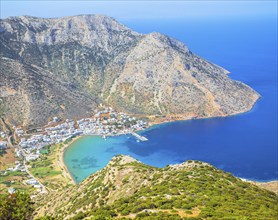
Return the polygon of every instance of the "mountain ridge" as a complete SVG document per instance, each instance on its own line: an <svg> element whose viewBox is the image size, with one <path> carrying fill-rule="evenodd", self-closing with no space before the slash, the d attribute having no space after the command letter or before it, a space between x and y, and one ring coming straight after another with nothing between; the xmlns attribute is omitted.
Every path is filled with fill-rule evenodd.
<svg viewBox="0 0 278 220"><path fill-rule="evenodd" d="M163 168L159 168L148 166L129 156L119 155L112 158L110 162L101 170L91 175L78 185L54 192L37 200L38 208L36 212L37 217L47 214L58 219L84 219L86 218L97 219L185 219L189 218L196 219L234 219L246 217L254 219L266 218L267 219L274 219L278 211L276 206L277 198L277 194L264 190L258 188L258 187L234 177L230 174L220 170L207 163L198 161L187 161L180 164L170 165Z"/></svg>
<svg viewBox="0 0 278 220"><path fill-rule="evenodd" d="M25 16L15 17L0 20L0 50L1 66L5 65L11 73L17 72L25 75L25 79L33 84L32 80L28 78L30 74L28 65L35 66L49 72L52 79L65 90L62 81L69 85L74 92L81 94L78 101L70 92L68 97L59 99L59 105L48 98L42 98L43 102L35 108L27 104L19 113L15 113L13 100L20 99L22 91L29 90L22 82L22 77L16 78L15 84L19 85L16 90L13 83L9 84L8 75L2 67L1 72L1 90L14 90L12 94L0 96L4 107L0 114L14 125L23 125L29 127L42 126L55 115L61 118L85 117L92 112L98 104L103 103L125 113L147 117L154 116L168 118L175 114L185 119L203 117L225 116L249 111L260 96L247 85L231 79L227 76L228 71L199 57L190 51L188 47L178 40L156 32L145 34L141 34L131 30L110 17L99 15L81 15L61 18L37 18ZM80 108L80 113L60 107L69 106L68 100L72 100L76 103L84 103ZM44 112L45 117L42 121L36 116L49 102L57 110ZM41 97L25 92L30 100L38 100L42 97L46 96L47 90L40 88ZM22 64L20 72L4 58L12 59ZM53 94L60 92L56 89ZM38 73L37 78L42 77Z"/></svg>

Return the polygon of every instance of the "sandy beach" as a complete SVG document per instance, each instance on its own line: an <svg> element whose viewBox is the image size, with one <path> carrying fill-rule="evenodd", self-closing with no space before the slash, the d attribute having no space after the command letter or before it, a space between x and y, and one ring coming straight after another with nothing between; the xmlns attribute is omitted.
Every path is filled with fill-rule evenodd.
<svg viewBox="0 0 278 220"><path fill-rule="evenodd" d="M65 144L63 144L63 146L60 150L59 154L58 165L62 170L63 173L62 173L65 178L70 179L73 184L77 184L73 177L69 171L64 161L64 154L67 147L69 146L75 141L82 137L83 136L76 136L78 137L74 137L69 143Z"/></svg>

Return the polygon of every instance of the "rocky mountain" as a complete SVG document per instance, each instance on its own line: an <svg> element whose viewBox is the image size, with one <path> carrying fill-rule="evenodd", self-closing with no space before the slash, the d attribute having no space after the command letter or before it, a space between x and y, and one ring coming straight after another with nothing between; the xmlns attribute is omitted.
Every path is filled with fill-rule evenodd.
<svg viewBox="0 0 278 220"><path fill-rule="evenodd" d="M11 17L0 20L0 55L1 59L0 78L1 104L0 102L1 115L14 124L22 124L28 126L37 126L45 124L50 117L57 116L65 118L83 117L90 114L99 103L104 103L113 107L117 110L136 115L167 117L175 115L183 118L221 116L236 114L250 110L259 97L255 91L243 83L230 79L226 70L201 58L190 51L184 44L177 40L159 33L141 34L133 31L109 17L98 15L82 15L70 17L45 19L27 16Z"/></svg>
<svg viewBox="0 0 278 220"><path fill-rule="evenodd" d="M197 161L187 161L181 164L171 165L164 168L157 168L148 166L128 156L122 156L120 155L113 158L105 168L90 176L80 184L44 195L37 203L36 217L48 215L58 219L157 219L161 220L165 219L276 219L278 212L277 206L278 196L274 193L261 189L256 186L241 180L206 163Z"/></svg>
<svg viewBox="0 0 278 220"><path fill-rule="evenodd" d="M7 103L5 107L8 109L7 115L7 119L15 123L24 123L36 125L42 125L46 123L49 116L55 115L59 115L62 110L64 117L68 118L84 116L91 114L91 109L96 107L96 99L83 92L76 89L74 85L69 82L59 80L50 72L35 65L23 64L19 61L7 58L2 58L2 62L0 68L2 82L1 89L1 98Z"/></svg>

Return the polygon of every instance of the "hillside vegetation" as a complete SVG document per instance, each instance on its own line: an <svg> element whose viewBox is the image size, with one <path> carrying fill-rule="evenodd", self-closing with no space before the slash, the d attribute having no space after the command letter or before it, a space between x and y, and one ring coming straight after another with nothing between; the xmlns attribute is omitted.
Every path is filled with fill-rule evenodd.
<svg viewBox="0 0 278 220"><path fill-rule="evenodd" d="M0 219L3 220L27 220L32 219L32 216L34 208L30 198L28 194L19 192L16 192L15 194L9 195L0 194Z"/></svg>
<svg viewBox="0 0 278 220"><path fill-rule="evenodd" d="M197 161L188 161L178 165L168 166L162 169L148 166L137 161L131 157L123 156L118 156L113 158L107 166L98 172L90 176L80 184L58 192L53 192L37 201L38 208L35 213L37 217L47 215L54 217L56 219L100 219L171 219L277 219L278 210L277 206L278 198L276 194L266 190L261 189L256 186L236 178L230 174L217 169L209 164Z"/></svg>

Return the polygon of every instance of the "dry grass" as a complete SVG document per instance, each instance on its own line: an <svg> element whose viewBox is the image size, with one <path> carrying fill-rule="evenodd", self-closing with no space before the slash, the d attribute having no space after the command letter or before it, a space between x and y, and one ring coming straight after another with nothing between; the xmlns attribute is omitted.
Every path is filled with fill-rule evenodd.
<svg viewBox="0 0 278 220"><path fill-rule="evenodd" d="M0 157L0 170L5 170L9 165L14 164L14 163L16 160L14 153L15 155L15 153L13 148L9 148L7 149L6 149L4 154L1 156Z"/></svg>
<svg viewBox="0 0 278 220"><path fill-rule="evenodd" d="M163 212L169 214L178 214L181 218L188 217L198 217L201 211L200 210L198 207L196 207L191 210L177 209L147 209L141 212L145 212L154 213ZM117 218L126 217L132 219L136 218L136 214L132 213L128 214L130 215L124 216L120 216ZM188 213L189 210L192 213Z"/></svg>
<svg viewBox="0 0 278 220"><path fill-rule="evenodd" d="M266 183L255 182L254 184L261 188L266 189L270 191L272 191L277 194L278 194L278 181L276 180L277 181L265 182Z"/></svg>

